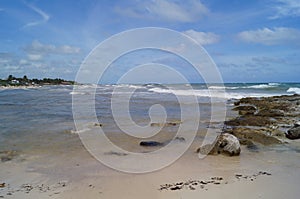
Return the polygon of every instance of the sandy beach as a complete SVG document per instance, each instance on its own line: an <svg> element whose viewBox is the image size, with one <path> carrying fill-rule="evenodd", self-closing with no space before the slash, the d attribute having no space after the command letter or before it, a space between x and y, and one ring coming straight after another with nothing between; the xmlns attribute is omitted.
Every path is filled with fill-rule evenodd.
<svg viewBox="0 0 300 199"><path fill-rule="evenodd" d="M300 174L296 172L299 168L300 153L290 150L283 146L263 149L258 152L250 152L243 146L241 156L230 157L221 155L215 156L209 156L200 160L194 150L198 144L194 143L190 148L180 159L170 166L159 171L145 174L128 174L116 171L108 168L93 158L83 147L79 147L75 150L64 153L58 148L54 149L56 153L50 155L46 153L26 154L1 164L1 182L5 182L5 187L0 188L0 194L2 198L179 198L197 198L202 197L217 198L221 196L227 198L298 198L299 191L298 186ZM177 184L188 184L179 190L162 189L166 184L173 186ZM291 141L289 145L299 147L299 141ZM212 180L217 178L222 180Z"/></svg>

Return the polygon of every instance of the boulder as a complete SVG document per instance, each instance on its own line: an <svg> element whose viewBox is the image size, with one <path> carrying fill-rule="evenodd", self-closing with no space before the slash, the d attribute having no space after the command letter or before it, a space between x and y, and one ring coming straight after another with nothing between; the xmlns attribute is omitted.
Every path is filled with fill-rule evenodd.
<svg viewBox="0 0 300 199"><path fill-rule="evenodd" d="M286 136L288 139L293 139L291 140L298 139L300 138L300 125L299 127L297 123L295 126L288 130Z"/></svg>
<svg viewBox="0 0 300 199"><path fill-rule="evenodd" d="M231 156L236 156L240 154L241 150L239 140L233 135L226 133L224 133L219 136L216 141L212 144L205 145L196 150L199 152L203 154L223 154Z"/></svg>

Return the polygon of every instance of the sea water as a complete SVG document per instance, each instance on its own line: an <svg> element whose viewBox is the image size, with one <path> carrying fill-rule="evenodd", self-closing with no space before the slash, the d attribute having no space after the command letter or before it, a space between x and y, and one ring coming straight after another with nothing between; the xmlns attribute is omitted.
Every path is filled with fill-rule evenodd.
<svg viewBox="0 0 300 199"><path fill-rule="evenodd" d="M24 88L12 87L14 88L1 88L0 93L0 150L38 150L59 145L66 145L69 138L66 134L79 133L75 126L72 109L72 97L82 96L81 101L82 104L87 103L86 99L94 99L95 103L95 113L99 123L103 124L103 128L107 134L112 133L123 133L121 129L116 122L112 111L111 102L112 96L118 97L117 102L122 103L125 98L130 94L129 103L129 114L131 121L142 127L148 125L152 122L148 112L152 106L159 104L163 107L166 115L166 121L181 122L181 109L184 105L188 111L194 112L195 101L190 101L189 97L193 96L197 99L196 106L198 106L201 114L199 128L206 129L211 121L211 98L218 99L214 101L221 112L222 102L226 102L226 108L230 107L233 99L239 99L243 97L265 97L279 95L285 95L300 94L300 83L255 83L251 84L233 83L231 84L219 85L191 84L192 88L188 85L181 84L175 85L162 85L156 84L134 85L79 85L80 89L74 90L72 86L48 86ZM87 123L86 128L79 129L82 131L89 130L89 125L95 124L88 124L91 118L83 113L79 118L83 123ZM177 131L179 127L175 126L169 128L165 128L164 131L173 132ZM128 114L118 115L119 118L128 119ZM222 121L217 121L217 127L222 128ZM227 118L231 112L227 110ZM192 116L188 120L194 120ZM181 101L177 101L180 97ZM225 95L223 92L225 88Z"/></svg>

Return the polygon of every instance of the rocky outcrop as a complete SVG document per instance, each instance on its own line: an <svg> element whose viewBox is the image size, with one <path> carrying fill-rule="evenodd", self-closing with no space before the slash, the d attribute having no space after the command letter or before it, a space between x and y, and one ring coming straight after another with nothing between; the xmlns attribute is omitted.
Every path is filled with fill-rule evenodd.
<svg viewBox="0 0 300 199"><path fill-rule="evenodd" d="M250 128L244 127L235 127L237 128L228 129L226 132L231 134L235 136L243 143L248 142L246 143L247 147L249 142L253 143L254 142L259 143L265 145L279 144L283 142L282 141L266 129L265 128L259 129Z"/></svg>
<svg viewBox="0 0 300 199"><path fill-rule="evenodd" d="M239 141L234 135L226 133L224 133L219 136L216 141L212 144L205 145L196 150L198 151L196 152L203 154L223 154L231 156L236 156L240 154L241 150Z"/></svg>
<svg viewBox="0 0 300 199"><path fill-rule="evenodd" d="M255 98L250 97L241 99L235 102L233 110L239 111L239 116L225 122L225 128L223 129L223 133L228 133L234 135L239 139L241 144L245 144L250 148L255 148L256 144L268 145L285 143L284 142L285 137L291 139L300 139L300 128L297 121L300 116L300 109L299 105L300 101L300 95L294 94L296 95L287 95L271 97Z"/></svg>
<svg viewBox="0 0 300 199"><path fill-rule="evenodd" d="M274 124L274 121L270 120L270 118L261 116L251 115L244 115L239 117L238 117L229 121L225 121L225 125L234 126L255 126L262 127L269 126Z"/></svg>
<svg viewBox="0 0 300 199"><path fill-rule="evenodd" d="M239 111L239 115L252 115L258 110L253 106L246 105L244 106L238 106L232 109L235 111Z"/></svg>

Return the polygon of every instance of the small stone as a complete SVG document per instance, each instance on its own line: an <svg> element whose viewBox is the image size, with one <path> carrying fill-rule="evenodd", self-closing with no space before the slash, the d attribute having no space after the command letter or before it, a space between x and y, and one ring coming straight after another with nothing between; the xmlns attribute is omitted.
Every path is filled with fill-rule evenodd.
<svg viewBox="0 0 300 199"><path fill-rule="evenodd" d="M163 143L155 141L141 141L140 144L140 146L150 147L159 146L163 146Z"/></svg>
<svg viewBox="0 0 300 199"><path fill-rule="evenodd" d="M208 184L208 183L204 181L200 181L200 183L205 185Z"/></svg>
<svg viewBox="0 0 300 199"><path fill-rule="evenodd" d="M171 186L170 190L178 190L182 189L182 187L176 186L172 187Z"/></svg>

